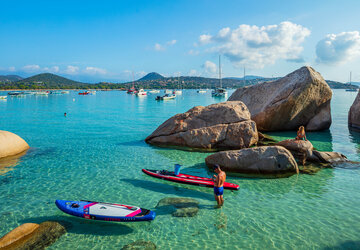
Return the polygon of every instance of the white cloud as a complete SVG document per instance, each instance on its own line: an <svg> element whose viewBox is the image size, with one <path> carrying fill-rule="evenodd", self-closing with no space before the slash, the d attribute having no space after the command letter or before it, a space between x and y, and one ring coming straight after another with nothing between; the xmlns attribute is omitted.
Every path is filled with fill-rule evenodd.
<svg viewBox="0 0 360 250"><path fill-rule="evenodd" d="M22 68L25 72L33 72L38 71L40 70L40 66L38 65L27 65Z"/></svg>
<svg viewBox="0 0 360 250"><path fill-rule="evenodd" d="M172 46L177 43L177 40L174 39L174 40L169 41L164 44L166 45L162 45L159 43L155 43L154 48L155 51L163 51L167 49L168 47Z"/></svg>
<svg viewBox="0 0 360 250"><path fill-rule="evenodd" d="M158 43L157 42L154 46L154 49L157 51L161 51L166 49L161 45Z"/></svg>
<svg viewBox="0 0 360 250"><path fill-rule="evenodd" d="M84 73L92 75L94 75L98 74L103 75L107 74L107 71L104 69L99 68L95 67L89 67L89 66L85 68Z"/></svg>
<svg viewBox="0 0 360 250"><path fill-rule="evenodd" d="M210 61L206 61L203 66L204 69L207 74L211 74L212 75L216 73L217 68L216 64Z"/></svg>
<svg viewBox="0 0 360 250"><path fill-rule="evenodd" d="M199 38L199 44L203 45L208 44L207 52L214 52L223 54L226 57L236 66L241 67L245 64L247 68L263 68L265 65L274 64L277 60L282 59L298 62L302 61L301 53L303 50L302 44L306 37L310 35L310 30L300 25L295 24L291 22L283 22L277 25L259 26L254 25L252 26L244 24L233 30L227 27L220 30L215 36L207 35L201 35Z"/></svg>
<svg viewBox="0 0 360 250"><path fill-rule="evenodd" d="M58 66L54 66L52 67L48 68L50 67L45 67L41 70L47 72L55 73L59 72L59 67Z"/></svg>
<svg viewBox="0 0 360 250"><path fill-rule="evenodd" d="M200 45L204 45L209 43L211 42L211 38L213 38L209 35L203 34L204 35L200 35L199 39L199 43Z"/></svg>
<svg viewBox="0 0 360 250"><path fill-rule="evenodd" d="M200 74L196 71L198 70L192 69L191 69L188 75L191 76L199 76Z"/></svg>
<svg viewBox="0 0 360 250"><path fill-rule="evenodd" d="M360 35L359 31L353 31L351 32L342 32L338 34L330 34L328 35L317 43L316 48L317 61L324 63L335 64L350 61L355 58L360 56Z"/></svg>
<svg viewBox="0 0 360 250"><path fill-rule="evenodd" d="M177 40L170 40L172 41L168 41L167 44L168 45L170 46L176 44Z"/></svg>
<svg viewBox="0 0 360 250"><path fill-rule="evenodd" d="M17 71L16 70L16 68L12 66L8 68L8 71L13 72Z"/></svg>
<svg viewBox="0 0 360 250"><path fill-rule="evenodd" d="M189 50L188 53L190 55L198 55L199 53L199 51L195 50Z"/></svg>
<svg viewBox="0 0 360 250"><path fill-rule="evenodd" d="M79 70L79 67L70 65L63 71L67 74L73 75L78 74Z"/></svg>

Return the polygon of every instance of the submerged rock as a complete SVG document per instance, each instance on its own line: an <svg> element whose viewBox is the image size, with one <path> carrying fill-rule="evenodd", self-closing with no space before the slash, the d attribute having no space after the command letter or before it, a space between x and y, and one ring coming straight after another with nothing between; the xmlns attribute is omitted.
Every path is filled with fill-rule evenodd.
<svg viewBox="0 0 360 250"><path fill-rule="evenodd" d="M348 124L350 128L353 128L360 129L360 92L358 92L357 96L352 105L349 111L348 116Z"/></svg>
<svg viewBox="0 0 360 250"><path fill-rule="evenodd" d="M251 114L251 119L255 121L257 126L258 130L263 131L297 130L299 126L303 125L309 131L328 129L331 124L331 120L330 103L332 95L331 89L320 74L310 67L303 67L282 78L272 82L267 82L247 87L239 88L230 96L229 101L242 101L248 108Z"/></svg>
<svg viewBox="0 0 360 250"><path fill-rule="evenodd" d="M35 230L39 228L39 225L34 223L25 223L14 229L5 235L1 238L0 239L0 249L7 247L10 249L11 248L15 248L15 246L29 238L29 234L30 236Z"/></svg>
<svg viewBox="0 0 360 250"><path fill-rule="evenodd" d="M7 131L1 131L0 129L0 158L16 155L21 153L29 149L29 145L21 138L17 135Z"/></svg>
<svg viewBox="0 0 360 250"><path fill-rule="evenodd" d="M0 239L0 248L4 243L4 247L8 247L10 249L44 249L48 246L52 244L60 237L66 232L65 228L57 222L47 221L40 224L40 225L32 223L26 223L13 230L6 235Z"/></svg>
<svg viewBox="0 0 360 250"><path fill-rule="evenodd" d="M299 172L297 164L291 153L283 147L279 146L264 146L262 147L250 148L246 149L227 151L219 152L209 156L205 160L208 167L212 167L216 164L220 165L222 170L231 173L236 173L256 175L261 176L284 177L290 176Z"/></svg>
<svg viewBox="0 0 360 250"><path fill-rule="evenodd" d="M124 246L122 249L123 250L134 250L139 249L148 250L152 250L156 249L156 246L153 242L149 241L142 240L138 240L134 242Z"/></svg>
<svg viewBox="0 0 360 250"><path fill-rule="evenodd" d="M159 201L156 207L159 208L169 206L171 206L176 209L176 210L172 212L172 216L177 217L193 217L198 214L199 207L199 203L197 200L190 198L166 197L168 198L164 198Z"/></svg>
<svg viewBox="0 0 360 250"><path fill-rule="evenodd" d="M250 120L250 114L247 108L242 102L235 101L233 102L226 102L214 104L205 107L201 106L197 106L184 113L173 116L162 124L149 136L144 140L148 143L161 146L177 146L209 150L214 149L238 149L248 147L257 143L258 139L258 135L256 125L254 121Z"/></svg>

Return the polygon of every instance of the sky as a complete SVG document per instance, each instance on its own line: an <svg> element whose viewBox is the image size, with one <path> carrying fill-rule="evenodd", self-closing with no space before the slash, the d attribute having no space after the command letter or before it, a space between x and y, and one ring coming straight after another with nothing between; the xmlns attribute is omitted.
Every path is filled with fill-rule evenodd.
<svg viewBox="0 0 360 250"><path fill-rule="evenodd" d="M255 75L269 77L283 76L305 65L311 66L326 79L344 82L348 82L352 71L352 81L360 81L360 0L324 1L295 0L291 1L195 0L148 1L144 0L114 1L19 1L10 1L0 0L0 75L15 74L25 77L40 73L49 72L80 81L91 82L107 81L116 82L132 81L150 72L157 72L165 76L189 75L193 76L218 77L218 59L220 54L223 77L243 77L245 67L246 75Z"/></svg>

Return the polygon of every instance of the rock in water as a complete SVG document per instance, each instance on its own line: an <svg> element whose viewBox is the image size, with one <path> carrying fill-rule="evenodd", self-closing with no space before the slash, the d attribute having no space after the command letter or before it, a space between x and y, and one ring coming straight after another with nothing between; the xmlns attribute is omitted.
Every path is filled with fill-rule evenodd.
<svg viewBox="0 0 360 250"><path fill-rule="evenodd" d="M149 241L142 240L138 240L134 242L124 246L122 249L123 250L134 250L138 249L147 250L154 250L156 249L156 245L153 242Z"/></svg>
<svg viewBox="0 0 360 250"><path fill-rule="evenodd" d="M161 125L149 136L144 140L148 143L161 146L177 146L201 149L238 149L248 147L257 143L258 139L258 135L256 125L254 121L250 120L250 114L247 108L242 102L236 101L213 104L205 107L201 106L197 106L184 113L175 115L166 121Z"/></svg>
<svg viewBox="0 0 360 250"><path fill-rule="evenodd" d="M28 149L29 149L29 145L21 138L17 135L7 131L1 131L0 129L0 158L16 155L21 153Z"/></svg>
<svg viewBox="0 0 360 250"><path fill-rule="evenodd" d="M360 92L359 92L350 109L348 115L348 123L349 127L356 128L356 129L360 129Z"/></svg>
<svg viewBox="0 0 360 250"><path fill-rule="evenodd" d="M216 164L220 165L222 170L226 172L256 175L260 176L281 177L287 177L299 172L297 163L291 153L283 147L279 146L265 146L261 147L252 148L228 151L218 152L205 158L206 165L212 168Z"/></svg>
<svg viewBox="0 0 360 250"><path fill-rule="evenodd" d="M168 197L160 200L156 206L157 208L171 206L175 208L176 209L173 213L172 211L172 216L177 217L192 217L196 215L197 215L199 208L199 202L196 200L189 198Z"/></svg>
<svg viewBox="0 0 360 250"><path fill-rule="evenodd" d="M0 239L0 248L5 247L9 249L44 249L53 243L66 232L65 228L57 222L47 221L40 224L40 225L32 223L26 223L16 228Z"/></svg>
<svg viewBox="0 0 360 250"><path fill-rule="evenodd" d="M7 247L9 247L9 249L14 248L16 244L20 242L26 240L35 230L39 228L39 225L34 223L25 223L14 229L1 238L0 239L0 249Z"/></svg>
<svg viewBox="0 0 360 250"><path fill-rule="evenodd" d="M328 129L331 124L331 120L330 103L332 95L332 91L321 75L312 68L307 66L299 69L276 81L262 83L252 86L238 89L230 96L229 101L242 101L248 108L251 114L251 119L255 121L259 131L267 131L296 130L302 125L309 131Z"/></svg>

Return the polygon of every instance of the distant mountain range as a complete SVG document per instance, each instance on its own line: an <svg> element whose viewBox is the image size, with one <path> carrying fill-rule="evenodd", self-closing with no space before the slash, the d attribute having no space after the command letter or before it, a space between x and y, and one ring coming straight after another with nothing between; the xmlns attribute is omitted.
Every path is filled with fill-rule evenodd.
<svg viewBox="0 0 360 250"><path fill-rule="evenodd" d="M18 76L0 76L0 89L125 89L129 88L134 84L136 88L153 89L175 89L179 88L194 89L205 88L203 89L219 87L219 79L215 78L195 77L191 76L171 77L165 77L155 72L152 72L134 82L120 83L111 83L103 82L92 84L75 81L50 73L44 73L32 76L24 79ZM259 76L245 76L245 82L243 78L231 77L222 79L222 87L227 88L236 88L253 85L262 82L266 82L275 80L279 78L266 78ZM328 80L326 81L332 89L356 89L360 86L346 84L339 82Z"/></svg>
<svg viewBox="0 0 360 250"><path fill-rule="evenodd" d="M17 75L0 75L0 82L13 82L18 81L23 79L23 78Z"/></svg>
<svg viewBox="0 0 360 250"><path fill-rule="evenodd" d="M249 80L260 79L265 79L265 77L250 75L246 75L245 78L245 80ZM244 80L244 77L227 77L223 79L229 79L240 80Z"/></svg>

